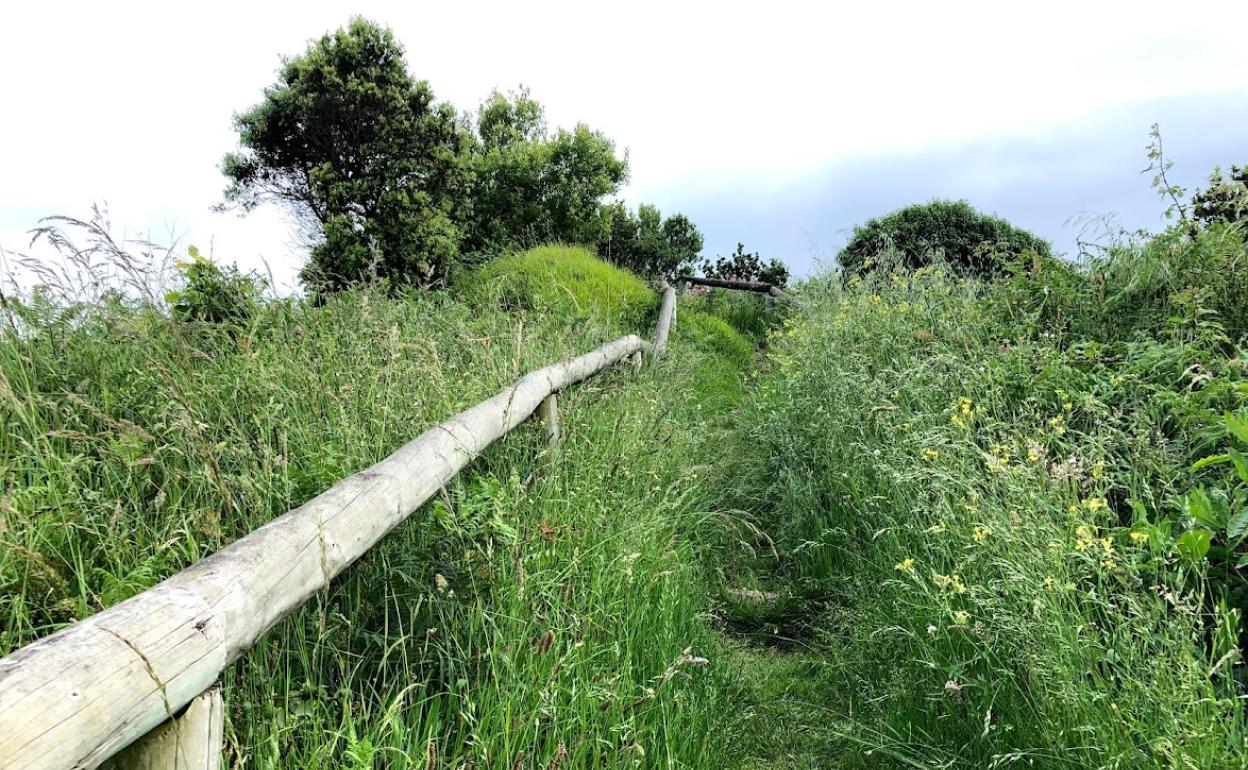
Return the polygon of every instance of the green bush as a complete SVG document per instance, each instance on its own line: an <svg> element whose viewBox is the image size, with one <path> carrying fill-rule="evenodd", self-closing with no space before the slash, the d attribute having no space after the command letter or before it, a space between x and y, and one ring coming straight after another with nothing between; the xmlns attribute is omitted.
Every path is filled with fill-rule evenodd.
<svg viewBox="0 0 1248 770"><path fill-rule="evenodd" d="M883 262L913 269L924 266L940 257L960 273L980 276L998 275L1007 261L1027 252L1047 256L1051 249L1046 242L998 217L981 213L964 201L934 200L928 203L908 206L855 227L852 237L838 255L838 260L845 274L857 274Z"/></svg>
<svg viewBox="0 0 1248 770"><path fill-rule="evenodd" d="M181 262L177 265L184 277L183 287L165 295L173 317L179 321L224 324L240 324L252 317L261 299L261 284L257 278L241 273L234 264L224 268L201 256L197 248L191 245L188 250L189 262Z"/></svg>
<svg viewBox="0 0 1248 770"><path fill-rule="evenodd" d="M682 297L683 307L721 319L736 331L755 344L763 344L771 328L783 318L783 308L774 308L770 313L766 310L764 297L759 294L733 290L708 288L689 291Z"/></svg>

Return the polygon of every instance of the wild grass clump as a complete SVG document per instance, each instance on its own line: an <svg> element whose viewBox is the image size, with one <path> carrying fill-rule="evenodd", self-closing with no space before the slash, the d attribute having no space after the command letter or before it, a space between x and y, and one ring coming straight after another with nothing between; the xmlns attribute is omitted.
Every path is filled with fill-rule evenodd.
<svg viewBox="0 0 1248 770"><path fill-rule="evenodd" d="M749 292L699 287L688 291L682 299L682 304L692 310L722 319L741 334L760 343L765 342L767 334L783 316L782 312L766 310L766 298L760 294Z"/></svg>
<svg viewBox="0 0 1248 770"><path fill-rule="evenodd" d="M464 278L456 287L459 294L474 305L490 306L542 315L556 315L570 323L590 321L604 326L635 331L645 327L657 311L657 294L639 278L625 270L607 263L582 247L552 245L539 247L492 260Z"/></svg>
<svg viewBox="0 0 1248 770"><path fill-rule="evenodd" d="M230 766L326 768L717 766L723 734L715 725L727 692L726 671L702 615L705 593L695 552L711 527L702 445L706 438L704 402L724 406L740 389L749 346L724 327L705 333L706 345L674 334L675 355L641 370L620 366L560 395L563 444L549 449L538 425L507 436L323 593L277 626L223 676L227 706L226 761ZM657 305L657 296L639 281L576 250L551 248L504 260L491 273L529 302L522 308L478 300L492 288L483 278L472 301L362 287L317 299L262 300L225 323L179 320L146 296L111 291L91 302L48 293L9 302L0 341L0 656L143 590L389 453L431 425L496 392L528 370L576 355L626 331L649 335L650 328L623 325Z"/></svg>
<svg viewBox="0 0 1248 770"><path fill-rule="evenodd" d="M1202 457L1245 446L1223 417L1248 408L1248 374L1240 309L1243 280L1221 270L1244 260L1242 240L1211 231L1202 243L1173 238L1115 252L1087 269L1039 259L997 285L959 278L940 267L876 274L864 279L817 278L804 288L804 311L772 337L773 371L759 382L742 413L748 425L729 453L724 477L748 482L728 503L753 512L758 533L722 565L727 616L760 636L786 636L813 653L783 664L808 722L795 730L788 705L774 703L775 684L754 673L755 701L736 743L743 752L774 761L805 748L839 766L988 767L1243 767L1246 760L1242 614L1224 554L1243 538L1215 510L1239 498L1229 452L1213 466ZM740 586L759 586L790 605L779 617L761 615L754 600L741 609ZM1192 489L1206 489L1206 507ZM1131 313L1118 312L1129 296Z"/></svg>

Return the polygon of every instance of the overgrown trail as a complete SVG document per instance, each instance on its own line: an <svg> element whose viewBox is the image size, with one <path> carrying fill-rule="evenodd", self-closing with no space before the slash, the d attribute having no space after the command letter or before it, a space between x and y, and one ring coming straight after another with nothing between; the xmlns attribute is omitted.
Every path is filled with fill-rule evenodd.
<svg viewBox="0 0 1248 770"><path fill-rule="evenodd" d="M931 269L807 283L782 325L751 303L713 295L683 297L666 359L613 370L560 395L563 440L551 448L539 426L510 433L300 611L285 618L224 674L229 767L373 770L649 768L1241 768L1248 766L1240 646L1242 600L1229 512L1248 504L1248 479L1238 475L1248 439L1248 394L1242 324L1236 292L1176 294L1145 282L1182 273L1117 266L1083 288L1064 265L1046 263L1029 274L987 285ZM280 514L525 372L652 323L656 295L640 281L576 249L548 248L497 260L459 285L457 296L396 299L370 289L257 308L244 326L185 326L147 307L20 305L23 332L0 336L0 655L132 595ZM1103 286L1117 281L1132 316L1107 306ZM1214 296L1237 312L1194 306Z"/></svg>
<svg viewBox="0 0 1248 770"><path fill-rule="evenodd" d="M1171 310L1163 294L1140 290L1135 320L1169 313L1170 333L1154 337L1150 322L1134 329L1104 307L1095 287L1083 294L1061 265L991 285L932 270L874 274L866 281L811 283L803 294L804 308L769 338L768 360L716 444L718 503L727 523L707 567L735 695L727 760L754 768L1248 767L1248 735L1242 706L1242 580L1212 542L1239 543L1231 513L1248 501L1248 474L1227 470L1248 438L1248 399L1241 352L1214 326ZM1208 372L1215 386L1192 388L1177 372Z"/></svg>

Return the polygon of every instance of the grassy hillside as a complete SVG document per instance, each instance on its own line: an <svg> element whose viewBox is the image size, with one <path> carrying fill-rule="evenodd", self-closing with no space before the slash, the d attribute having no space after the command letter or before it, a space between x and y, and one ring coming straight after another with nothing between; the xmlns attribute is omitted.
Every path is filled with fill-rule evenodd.
<svg viewBox="0 0 1248 770"><path fill-rule="evenodd" d="M1237 232L1221 230L1122 248L1083 268L1038 258L996 284L959 280L940 268L883 271L843 284L834 276L810 282L802 294L804 312L771 340L773 368L760 380L741 412L742 430L724 461L725 505L752 511L759 533L723 561L728 623L749 643L739 652L752 703L734 734L735 750L766 767L1243 767L1247 759L1243 704L1243 577L1239 568L1248 467L1232 468L1233 448L1248 449L1248 369L1245 354L1244 245Z"/></svg>
<svg viewBox="0 0 1248 770"><path fill-rule="evenodd" d="M758 298L713 294L682 298L669 356L636 372L622 365L561 395L564 442L552 450L537 425L503 439L320 597L279 625L226 673L228 763L245 768L509 768L1242 767L1247 753L1243 707L1244 534L1248 501L1248 385L1242 239L1237 230L1213 228L1193 238L1163 236L1082 267L1036 258L994 283L958 278L939 266L808 280L778 314L764 317ZM444 295L395 297L364 289L309 302L268 302L239 324L179 323L152 309L111 301L90 308L28 302L0 339L0 654L119 601L256 527L531 369L630 331L650 335L658 296L641 281L574 248L546 247L492 262Z"/></svg>
<svg viewBox="0 0 1248 770"><path fill-rule="evenodd" d="M638 373L620 366L561 397L566 442L550 452L539 429L522 429L503 441L315 601L278 626L226 674L228 762L242 767L614 767L622 764L712 766L717 759L716 707L725 691L724 668L704 665L712 634L701 618L704 588L693 553L712 517L698 464L706 430L697 383L706 384L720 406L739 393L748 342L709 320L673 339L680 354ZM0 537L0 655L134 594L383 456L430 425L496 391L527 370L580 352L628 330L647 334L658 297L640 281L577 250L551 247L495 262L466 285L459 301L439 296L394 300L365 289L333 296L317 307L300 301L273 302L240 327L178 324L152 310L119 304L65 310L39 303L21 309L23 333L9 326L0 341L0 490L4 490Z"/></svg>

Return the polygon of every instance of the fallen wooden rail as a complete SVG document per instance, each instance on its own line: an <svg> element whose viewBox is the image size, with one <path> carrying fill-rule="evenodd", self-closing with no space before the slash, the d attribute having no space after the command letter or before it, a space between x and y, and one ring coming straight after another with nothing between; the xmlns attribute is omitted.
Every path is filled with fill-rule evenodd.
<svg viewBox="0 0 1248 770"><path fill-rule="evenodd" d="M283 617L300 606L430 498L475 456L529 417L551 395L651 346L632 334L579 357L531 372L493 397L437 425L380 462L333 485L327 491L147 591L0 659L0 768L7 770L93 768L166 721L190 719L181 709L213 686L219 674ZM546 408L553 439L556 403L552 398ZM656 331L666 340L670 313ZM200 720L211 738L214 722Z"/></svg>
<svg viewBox="0 0 1248 770"><path fill-rule="evenodd" d="M773 284L762 282L735 280L689 276L680 276L678 280L694 285L740 290L765 294L775 297L785 297L784 292Z"/></svg>

